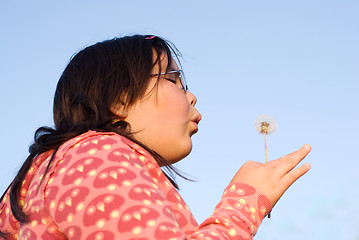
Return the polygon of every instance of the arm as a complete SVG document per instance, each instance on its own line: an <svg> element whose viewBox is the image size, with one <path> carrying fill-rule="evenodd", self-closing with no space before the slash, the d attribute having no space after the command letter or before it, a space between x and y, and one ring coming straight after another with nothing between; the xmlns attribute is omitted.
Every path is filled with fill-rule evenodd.
<svg viewBox="0 0 359 240"><path fill-rule="evenodd" d="M198 228L194 228L192 234L187 235L183 232L175 215L175 210L166 197L166 194L153 179L148 168L130 148L115 142L97 146L96 151L89 148L82 154L80 150L82 145L78 145L78 149L71 149L60 163L47 186L47 193L45 201L45 205L59 228L61 229L68 239L89 238L103 237L109 239L199 239L209 236L215 239L240 239L250 239L266 213L270 210L270 205L264 196L258 194L256 190L248 185L235 182L227 188L221 202L217 207L215 213ZM95 144L101 145L101 141ZM91 151L91 157L87 154Z"/></svg>
<svg viewBox="0 0 359 240"><path fill-rule="evenodd" d="M209 226L217 228L223 224L226 230L225 235L229 235L229 239L252 239L256 232L262 220L270 211L287 189L310 169L309 162L295 169L294 169L306 156L312 148L308 145L304 145L302 148L281 158L264 164L250 161L243 165L234 177L231 182L224 192L221 203L217 206L213 215L201 224L202 230Z"/></svg>

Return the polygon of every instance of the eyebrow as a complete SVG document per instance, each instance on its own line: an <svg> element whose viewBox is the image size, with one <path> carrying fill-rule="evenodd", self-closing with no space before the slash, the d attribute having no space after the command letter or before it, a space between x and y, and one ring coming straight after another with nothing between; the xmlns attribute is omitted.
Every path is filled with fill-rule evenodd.
<svg viewBox="0 0 359 240"><path fill-rule="evenodd" d="M179 68L177 69L173 67L175 66L172 66L172 63L171 65L168 69L168 71L177 71L181 70Z"/></svg>

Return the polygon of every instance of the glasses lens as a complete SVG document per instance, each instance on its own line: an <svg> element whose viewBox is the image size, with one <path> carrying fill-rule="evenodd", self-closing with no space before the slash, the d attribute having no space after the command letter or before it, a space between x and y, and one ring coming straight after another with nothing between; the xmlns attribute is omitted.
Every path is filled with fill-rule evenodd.
<svg viewBox="0 0 359 240"><path fill-rule="evenodd" d="M187 86L185 78L182 70L179 70L177 71L164 72L162 73L151 75L154 76L167 75L168 77L169 78L164 77L167 79L171 81L173 81L177 83L180 82L183 90L186 91L188 90L188 86Z"/></svg>
<svg viewBox="0 0 359 240"><path fill-rule="evenodd" d="M186 91L188 90L188 86L187 86L185 78L182 70L179 70L178 72L178 76L184 90Z"/></svg>

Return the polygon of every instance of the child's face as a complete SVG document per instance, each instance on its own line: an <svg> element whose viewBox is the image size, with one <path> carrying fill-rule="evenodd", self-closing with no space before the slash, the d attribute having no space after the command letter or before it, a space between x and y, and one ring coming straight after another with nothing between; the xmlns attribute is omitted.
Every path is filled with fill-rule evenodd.
<svg viewBox="0 0 359 240"><path fill-rule="evenodd" d="M158 89L154 88L157 81L157 76L152 78L147 89L145 97L137 101L127 109L125 120L130 123L132 133L134 133L134 138L138 140L162 156L169 162L174 163L180 160L189 154L192 148L191 136L199 130L197 125L201 118L200 114L194 106L197 100L195 96L189 91L186 92L182 89L180 84L176 84L166 79L167 75L161 75L158 85ZM162 59L162 69L166 69L167 63L167 56ZM171 64L172 70L179 70L177 65L174 60ZM155 66L152 73L157 75L159 68Z"/></svg>

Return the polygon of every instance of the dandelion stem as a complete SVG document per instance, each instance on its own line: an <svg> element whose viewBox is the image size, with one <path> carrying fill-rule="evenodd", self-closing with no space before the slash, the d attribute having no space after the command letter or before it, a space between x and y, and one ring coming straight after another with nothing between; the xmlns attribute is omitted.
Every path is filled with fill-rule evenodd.
<svg viewBox="0 0 359 240"><path fill-rule="evenodd" d="M268 160L267 147L266 135L266 132L264 132L264 136L265 148L265 161L267 164Z"/></svg>
<svg viewBox="0 0 359 240"><path fill-rule="evenodd" d="M267 164L268 160L267 147L266 135L266 131L263 132L264 136L265 148L265 161ZM268 215L268 218L271 218L271 211Z"/></svg>

